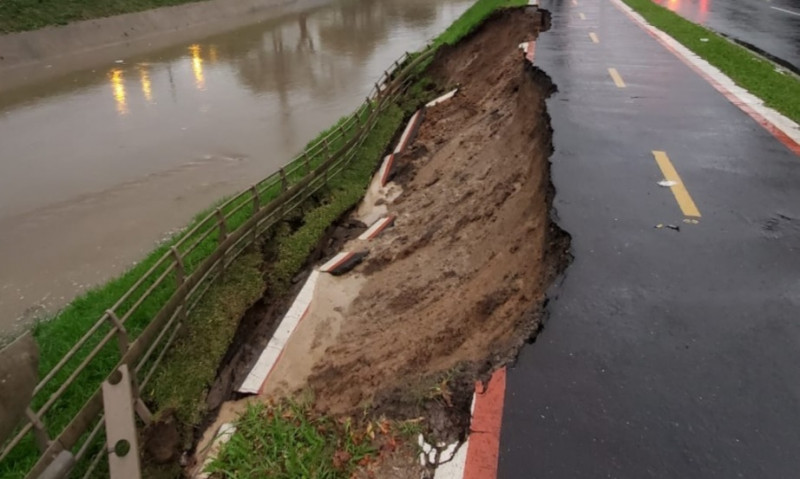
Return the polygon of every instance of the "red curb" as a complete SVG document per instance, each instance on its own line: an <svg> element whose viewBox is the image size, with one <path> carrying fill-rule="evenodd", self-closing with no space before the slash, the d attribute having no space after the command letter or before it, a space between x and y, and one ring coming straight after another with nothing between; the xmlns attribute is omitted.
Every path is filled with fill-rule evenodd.
<svg viewBox="0 0 800 479"><path fill-rule="evenodd" d="M388 155L385 168L381 180L381 186L385 186L387 184L392 168L394 160L394 153Z"/></svg>
<svg viewBox="0 0 800 479"><path fill-rule="evenodd" d="M393 225L396 218L396 215L388 215L388 220L383 223L383 225L373 232L367 239L369 240L373 239L382 233L388 227ZM378 220L381 221L383 220Z"/></svg>
<svg viewBox="0 0 800 479"><path fill-rule="evenodd" d="M669 51L726 97L732 103L748 115L770 133L796 155L800 156L800 145L790 137L759 113L743 102L730 91L710 76L683 57L679 52L641 24L637 20L631 13L615 5L621 11L635 24L655 39L661 45Z"/></svg>
<svg viewBox="0 0 800 479"><path fill-rule="evenodd" d="M480 383L476 384L475 400L465 465L463 479L494 479L497 475L499 452L500 434L506 384L506 367L495 371L486 387Z"/></svg>
<svg viewBox="0 0 800 479"><path fill-rule="evenodd" d="M532 40L527 43L526 50L526 59L532 64L534 63L535 49L535 45L536 47L535 41Z"/></svg>

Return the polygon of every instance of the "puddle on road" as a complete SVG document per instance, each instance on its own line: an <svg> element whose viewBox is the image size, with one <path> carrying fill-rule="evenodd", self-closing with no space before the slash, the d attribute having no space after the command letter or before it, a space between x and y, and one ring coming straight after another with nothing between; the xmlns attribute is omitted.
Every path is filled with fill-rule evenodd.
<svg viewBox="0 0 800 479"><path fill-rule="evenodd" d="M145 254L168 232L182 226L196 213L223 196L237 192L276 170L320 131L359 105L380 73L406 50L416 50L448 25L470 5L470 0L360 0L335 2L331 5L221 34L91 70L0 93L0 331L5 331L60 307L77 294L123 270Z"/></svg>

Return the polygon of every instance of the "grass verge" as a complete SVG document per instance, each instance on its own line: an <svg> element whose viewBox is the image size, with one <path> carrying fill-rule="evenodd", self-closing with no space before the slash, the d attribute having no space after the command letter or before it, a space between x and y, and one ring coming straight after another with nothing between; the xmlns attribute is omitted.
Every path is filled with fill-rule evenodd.
<svg viewBox="0 0 800 479"><path fill-rule="evenodd" d="M205 406L205 391L214 382L218 367L233 339L240 320L248 308L263 295L264 283L261 270L262 258L260 251L250 250L236 260L226 272L223 281L211 288L188 317L184 327L184 334L180 334L164 359L163 364L155 374L152 385L144 392L148 402L157 405L159 410L172 410L180 423L190 425L198 424L207 412Z"/></svg>
<svg viewBox="0 0 800 479"><path fill-rule="evenodd" d="M646 19L651 24L668 34L727 75L739 85L764 101L766 105L778 111L796 122L800 123L800 82L792 75L778 72L773 64L757 56L746 49L703 27L689 21L650 0L622 0Z"/></svg>
<svg viewBox="0 0 800 479"><path fill-rule="evenodd" d="M53 25L62 25L72 22L146 10L166 6L188 3L195 0L3 0L0 4L0 33L4 33L31 30Z"/></svg>
<svg viewBox="0 0 800 479"><path fill-rule="evenodd" d="M281 479L323 478L328 479L349 479L354 477L357 470L366 470L383 455L393 453L402 442L413 442L413 427L409 428L407 423L395 423L382 419L375 421L356 421L350 418L335 419L317 413L309 403L282 402L251 405L236 423L236 432L222 448L218 456L209 466L212 477L231 479L262 477Z"/></svg>

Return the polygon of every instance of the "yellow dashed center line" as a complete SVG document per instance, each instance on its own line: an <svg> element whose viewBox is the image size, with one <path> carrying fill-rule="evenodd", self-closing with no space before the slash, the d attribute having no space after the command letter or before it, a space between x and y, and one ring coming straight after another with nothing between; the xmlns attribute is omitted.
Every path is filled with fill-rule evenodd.
<svg viewBox="0 0 800 479"><path fill-rule="evenodd" d="M585 20L586 18L585 14L581 12L580 14L579 12L579 16L581 20Z"/></svg>
<svg viewBox="0 0 800 479"><path fill-rule="evenodd" d="M593 43L599 43L599 39L596 33L592 32L590 32L589 35Z"/></svg>
<svg viewBox="0 0 800 479"><path fill-rule="evenodd" d="M665 179L674 183L670 188L684 215L688 217L700 218L701 214L684 185L680 177L664 151L652 151L654 157L663 174Z"/></svg>
<svg viewBox="0 0 800 479"><path fill-rule="evenodd" d="M627 86L626 85L621 76L615 68L608 68L608 71L616 86L620 88L624 88Z"/></svg>

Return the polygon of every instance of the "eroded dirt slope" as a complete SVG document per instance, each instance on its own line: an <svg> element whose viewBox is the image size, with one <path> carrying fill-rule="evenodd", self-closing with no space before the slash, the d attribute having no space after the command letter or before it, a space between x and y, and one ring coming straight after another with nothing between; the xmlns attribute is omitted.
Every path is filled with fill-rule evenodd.
<svg viewBox="0 0 800 479"><path fill-rule="evenodd" d="M403 186L403 192L389 207L389 212L397 215L396 225L370 244L370 257L351 274L363 274L366 280L348 309L337 337L315 364L309 382L320 406L342 413L373 402L375 393L414 382L423 376L446 370L466 360L486 369L511 358L537 328L546 288L566 261L567 238L550 220L551 190L548 159L552 150L550 125L543 104L552 87L544 75L524 63L518 43L534 38L542 22L541 14L519 9L495 15L467 40L439 54L429 72L440 85L460 85L456 98L428 110L412 149L398 159L395 180Z"/></svg>

